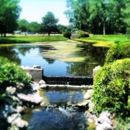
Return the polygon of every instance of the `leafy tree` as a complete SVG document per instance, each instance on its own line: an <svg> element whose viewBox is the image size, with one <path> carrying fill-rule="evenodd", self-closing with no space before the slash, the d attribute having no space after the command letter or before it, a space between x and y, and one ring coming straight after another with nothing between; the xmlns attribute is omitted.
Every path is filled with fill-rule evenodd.
<svg viewBox="0 0 130 130"><path fill-rule="evenodd" d="M128 0L91 0L67 0L67 5L68 9L65 13L69 19L70 23L72 24L78 29L96 34L99 34L104 33L102 34L111 33L125 33L126 25L123 19L123 14L122 9L124 9L126 5L126 1Z"/></svg>
<svg viewBox="0 0 130 130"><path fill-rule="evenodd" d="M88 11L89 7L89 2L85 0L67 0L67 7L70 8L66 11L65 12L65 13L69 19L70 22L74 27L85 31L88 30L89 24L88 25L88 21L87 17L88 18L90 14L89 13L89 9Z"/></svg>
<svg viewBox="0 0 130 130"><path fill-rule="evenodd" d="M17 20L19 16L21 10L18 4L19 2L19 0L0 0L0 32L2 37L3 35L6 36L6 33L9 32L10 32L10 33L14 31L15 28L16 30L17 24Z"/></svg>
<svg viewBox="0 0 130 130"><path fill-rule="evenodd" d="M58 32L62 34L64 31L65 33L65 31L67 27L64 25L58 24L57 26Z"/></svg>
<svg viewBox="0 0 130 130"><path fill-rule="evenodd" d="M42 16L42 21L43 31L48 33L48 36L52 33L50 32L57 31L56 24L57 26L58 21L57 17L56 19L53 13L51 12L47 12L47 13L43 18Z"/></svg>
<svg viewBox="0 0 130 130"><path fill-rule="evenodd" d="M126 4L126 8L123 10L122 11L124 14L124 22L125 22L127 27L127 31L126 31L128 35L129 38L130 36L130 1L128 0L127 0Z"/></svg>
<svg viewBox="0 0 130 130"><path fill-rule="evenodd" d="M26 36L26 33L29 29L29 23L26 19L22 19L18 21L18 29L20 29L23 33L24 31Z"/></svg>
<svg viewBox="0 0 130 130"><path fill-rule="evenodd" d="M37 22L33 22L29 23L29 28L28 26L29 30L30 31L34 33L38 33L40 30L40 24Z"/></svg>

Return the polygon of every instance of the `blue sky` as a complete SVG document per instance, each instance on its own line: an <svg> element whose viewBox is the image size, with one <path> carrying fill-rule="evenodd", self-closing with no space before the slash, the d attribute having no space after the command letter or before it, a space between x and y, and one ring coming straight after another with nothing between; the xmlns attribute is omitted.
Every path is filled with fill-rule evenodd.
<svg viewBox="0 0 130 130"><path fill-rule="evenodd" d="M20 19L25 19L29 21L29 22L34 21L36 21L40 23L41 22L41 18L46 15L47 12L49 11L54 12L52 13L56 16L55 17L59 19L59 24L68 25L68 20L64 14L64 11L67 10L66 5L66 0L20 0L19 6L20 5L22 9L20 16Z"/></svg>

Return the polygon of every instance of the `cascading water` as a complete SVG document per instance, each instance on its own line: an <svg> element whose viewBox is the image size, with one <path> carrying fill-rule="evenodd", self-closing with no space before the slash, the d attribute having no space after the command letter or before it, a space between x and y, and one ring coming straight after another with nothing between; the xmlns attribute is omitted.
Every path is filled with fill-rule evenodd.
<svg viewBox="0 0 130 130"><path fill-rule="evenodd" d="M30 117L28 118L29 124L28 130L86 130L87 126L87 120L84 115L84 110L82 109L80 109L75 105L79 102L83 101L83 92L79 90L57 90L50 89L45 91L44 90L43 94L46 98L48 101L47 105L43 108L35 109L35 108L28 112L27 113L24 117L27 121L27 117L29 114L30 111Z"/></svg>

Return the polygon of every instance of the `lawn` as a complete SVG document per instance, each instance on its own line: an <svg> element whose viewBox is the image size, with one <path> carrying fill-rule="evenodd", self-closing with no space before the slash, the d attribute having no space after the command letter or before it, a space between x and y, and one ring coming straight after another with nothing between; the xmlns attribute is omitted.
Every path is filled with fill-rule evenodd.
<svg viewBox="0 0 130 130"><path fill-rule="evenodd" d="M9 36L5 37L0 37L0 41L1 45L3 43L31 43L40 42L44 42L59 41L67 41L68 39L62 36Z"/></svg>
<svg viewBox="0 0 130 130"><path fill-rule="evenodd" d="M93 35L87 38L83 38L75 39L78 41L90 43L94 43L93 46L99 46L110 47L112 44L117 43L124 43L129 42L130 44L130 39L128 39L126 35Z"/></svg>

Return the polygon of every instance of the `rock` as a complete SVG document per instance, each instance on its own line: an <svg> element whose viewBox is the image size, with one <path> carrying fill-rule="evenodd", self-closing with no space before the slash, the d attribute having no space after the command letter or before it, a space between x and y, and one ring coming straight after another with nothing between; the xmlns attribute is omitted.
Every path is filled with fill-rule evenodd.
<svg viewBox="0 0 130 130"><path fill-rule="evenodd" d="M16 88L11 86L6 88L6 93L10 95L11 95L15 94L16 90Z"/></svg>
<svg viewBox="0 0 130 130"><path fill-rule="evenodd" d="M89 107L89 111L93 111L94 109L95 104L91 101L88 105Z"/></svg>
<svg viewBox="0 0 130 130"><path fill-rule="evenodd" d="M88 100L89 99L91 98L94 92L94 90L92 89L91 89L87 90L87 91L84 95L84 99Z"/></svg>
<svg viewBox="0 0 130 130"><path fill-rule="evenodd" d="M39 85L46 84L46 82L44 80L40 80L39 83Z"/></svg>
<svg viewBox="0 0 130 130"><path fill-rule="evenodd" d="M101 67L102 66L96 66L93 70L93 78L97 72Z"/></svg>
<svg viewBox="0 0 130 130"><path fill-rule="evenodd" d="M16 112L19 113L23 112L24 110L24 108L20 106L17 106L16 108Z"/></svg>
<svg viewBox="0 0 130 130"><path fill-rule="evenodd" d="M112 126L108 123L107 122L103 122L103 123L97 126L96 129L97 130L113 130Z"/></svg>
<svg viewBox="0 0 130 130"><path fill-rule="evenodd" d="M15 114L11 114L13 115L7 117L7 122L11 124L19 117L20 117L20 114L16 113Z"/></svg>
<svg viewBox="0 0 130 130"><path fill-rule="evenodd" d="M81 107L85 107L92 101L90 100L84 100L84 101L77 104L76 106Z"/></svg>
<svg viewBox="0 0 130 130"><path fill-rule="evenodd" d="M17 83L17 87L16 85L17 89L17 91L22 91L24 89L25 85L22 83Z"/></svg>
<svg viewBox="0 0 130 130"><path fill-rule="evenodd" d="M12 124L16 125L18 128L26 128L28 126L28 122L22 119L20 118L22 117L17 117L19 118L16 118Z"/></svg>
<svg viewBox="0 0 130 130"><path fill-rule="evenodd" d="M110 117L111 114L107 111L102 112L99 117L99 119L98 117L95 123L96 125L96 130L105 130L110 129L108 130L113 130L113 125L111 120Z"/></svg>
<svg viewBox="0 0 130 130"><path fill-rule="evenodd" d="M27 94L22 93L18 93L17 95L21 100L32 103L36 104L40 104L43 100L42 96L41 98L38 92L33 92L35 93L29 94L25 93Z"/></svg>

